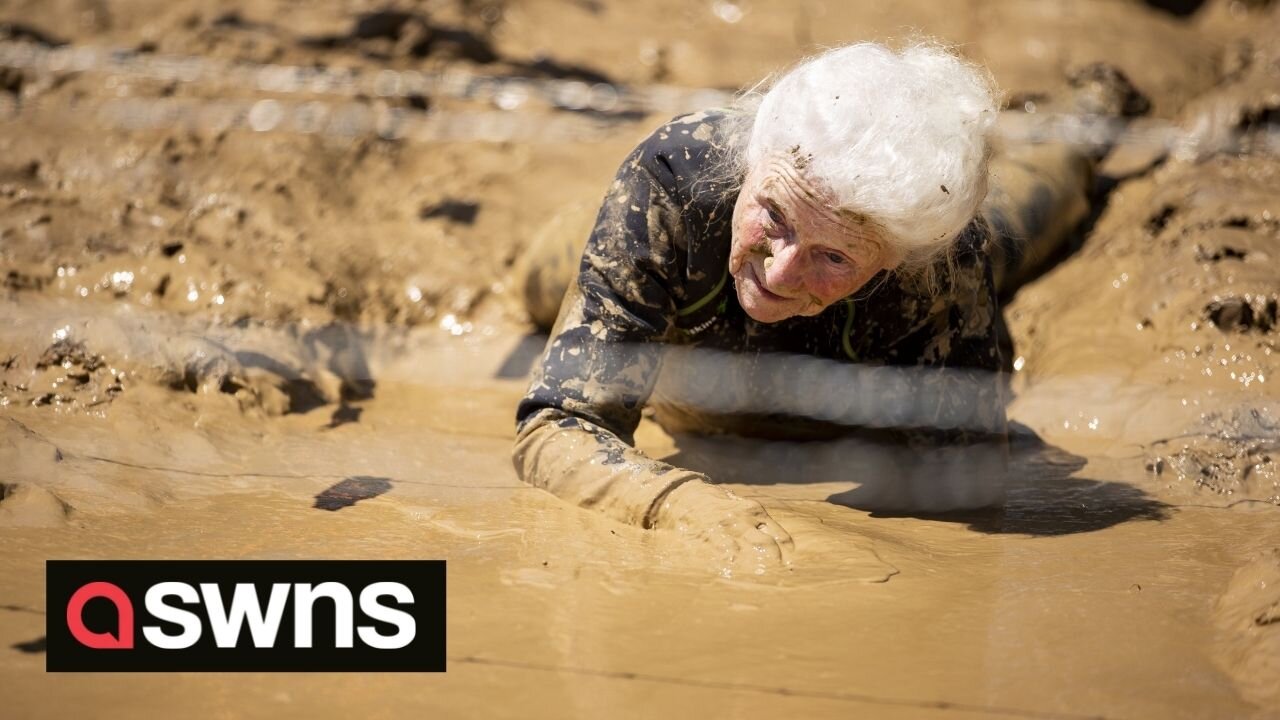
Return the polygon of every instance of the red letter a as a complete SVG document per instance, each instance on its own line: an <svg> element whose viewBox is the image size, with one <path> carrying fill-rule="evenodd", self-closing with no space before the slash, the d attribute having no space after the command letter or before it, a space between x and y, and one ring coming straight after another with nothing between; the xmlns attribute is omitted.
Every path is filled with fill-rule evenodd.
<svg viewBox="0 0 1280 720"><path fill-rule="evenodd" d="M131 602L122 589L112 583L104 582L91 582L79 588L72 596L67 607L66 620L71 633L76 640L87 647L97 649L130 649L134 647L134 614ZM116 606L118 617L118 631L115 637L110 633L99 633L89 630L84 624L82 614L84 606L89 600L98 597L105 598Z"/></svg>

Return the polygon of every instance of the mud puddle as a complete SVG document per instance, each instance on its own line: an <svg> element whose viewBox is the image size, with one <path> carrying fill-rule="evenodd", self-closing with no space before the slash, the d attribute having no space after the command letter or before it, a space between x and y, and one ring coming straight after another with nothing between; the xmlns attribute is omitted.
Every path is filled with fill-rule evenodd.
<svg viewBox="0 0 1280 720"><path fill-rule="evenodd" d="M367 349L380 380L374 398L351 402L359 419L334 424L332 405L247 426L233 398L166 403L174 389L133 386L108 405L109 425L89 414L11 407L3 419L5 482L0 637L12 716L62 715L91 703L108 717L184 708L196 714L339 716L367 712L373 702L382 713L508 714L647 715L663 710L727 715L766 709L791 715L845 716L854 711L890 717L1246 717L1273 699L1263 675L1275 659L1260 626L1241 624L1266 609L1251 574L1265 573L1279 511L1268 503L1237 508L1167 497L1150 477L1040 444L1018 449L1019 480L1003 515L962 518L881 517L837 504L856 483L788 484L769 466L759 466L733 489L763 502L796 538L793 569L756 578L720 578L685 540L619 526L519 483L507 461L511 439L510 409L524 387L520 379L495 379L522 337L500 330L487 337L413 336L390 350ZM340 682L301 675L68 676L43 673L43 559L70 558L442 558L449 561L449 673L436 677L350 676ZM671 453L683 441L646 422L640 444L656 454ZM701 450L731 464L734 452L712 445Z"/></svg>

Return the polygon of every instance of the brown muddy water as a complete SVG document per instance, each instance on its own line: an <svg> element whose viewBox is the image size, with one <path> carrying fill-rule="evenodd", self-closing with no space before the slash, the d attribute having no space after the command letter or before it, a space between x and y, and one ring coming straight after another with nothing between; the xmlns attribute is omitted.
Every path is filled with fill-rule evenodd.
<svg viewBox="0 0 1280 720"><path fill-rule="evenodd" d="M704 716L1015 718L1280 717L1280 358L1276 259L1280 254L1280 159L1248 148L1273 125L1280 100L1280 12L1264 3L1212 2L1186 20L1133 1L905 3L403 3L408 19L361 25L355 17L384 8L366 3L41 2L0 2L2 39L126 47L241 62L477 72L702 87L738 87L826 42L905 36L907 27L946 37L988 64L1009 94L1034 103L1061 89L1061 67L1101 58L1120 65L1153 100L1152 124L1171 123L1200 138L1249 138L1228 154L1193 144L1165 157L1135 143L1104 163L1107 204L1076 252L1010 300L1005 310L1014 342L1014 482L1003 512L931 517L869 512L849 507L863 479L796 471L801 446L673 436L646 419L637 443L656 456L716 470L713 477L765 505L797 542L791 567L757 577L725 577L706 549L676 534L624 527L520 483L510 465L514 407L538 345L511 296L509 268L525 244L574 205L596 202L619 159L661 117L618 118L603 142L412 142L315 134L168 127L124 128L92 121L94 104L113 98L212 100L249 91L86 71L4 70L0 154L0 543L0 717L273 716L617 717ZM437 558L449 561L447 674L46 674L43 561L70 558L280 559ZM466 112L480 100L391 98L409 108ZM527 108L530 123L559 113Z"/></svg>

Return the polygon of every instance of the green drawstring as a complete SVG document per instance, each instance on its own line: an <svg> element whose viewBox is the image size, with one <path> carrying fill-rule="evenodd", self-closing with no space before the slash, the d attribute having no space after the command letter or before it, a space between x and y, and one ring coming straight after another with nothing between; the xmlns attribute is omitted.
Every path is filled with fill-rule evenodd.
<svg viewBox="0 0 1280 720"><path fill-rule="evenodd" d="M846 298L843 302L845 306L847 313L843 328L841 342L843 350L850 360L857 361L858 357L852 346L850 339L855 314L853 298ZM724 274L711 292L688 307L677 310L677 316L686 316L700 310L718 296L723 289L727 281L729 273L726 266ZM722 313L726 305L723 301L718 309Z"/></svg>
<svg viewBox="0 0 1280 720"><path fill-rule="evenodd" d="M727 264L724 273L722 277L712 291L705 296L686 308L677 310L677 315L683 317L698 311L709 303L719 294L726 284L729 274Z"/></svg>
<svg viewBox="0 0 1280 720"><path fill-rule="evenodd" d="M847 298L843 301L846 307L847 314L842 333L842 346L845 354L852 360L857 362L858 358L851 345L850 338L854 317L854 306L852 298Z"/></svg>

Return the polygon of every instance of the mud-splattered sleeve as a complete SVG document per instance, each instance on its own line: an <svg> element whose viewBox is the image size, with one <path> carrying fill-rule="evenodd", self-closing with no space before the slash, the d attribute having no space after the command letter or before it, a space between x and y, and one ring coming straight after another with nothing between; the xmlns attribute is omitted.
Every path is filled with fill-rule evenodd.
<svg viewBox="0 0 1280 720"><path fill-rule="evenodd" d="M650 459L631 446L642 408L651 393L661 362L662 348L676 310L670 282L677 276L676 239L681 229L678 207L653 172L663 166L641 147L623 164L605 199L583 256L576 286L571 288L530 389L517 409L517 440L513 458L518 475L525 481L581 506L598 509L621 521L647 527L657 503L675 486L702 476Z"/></svg>

